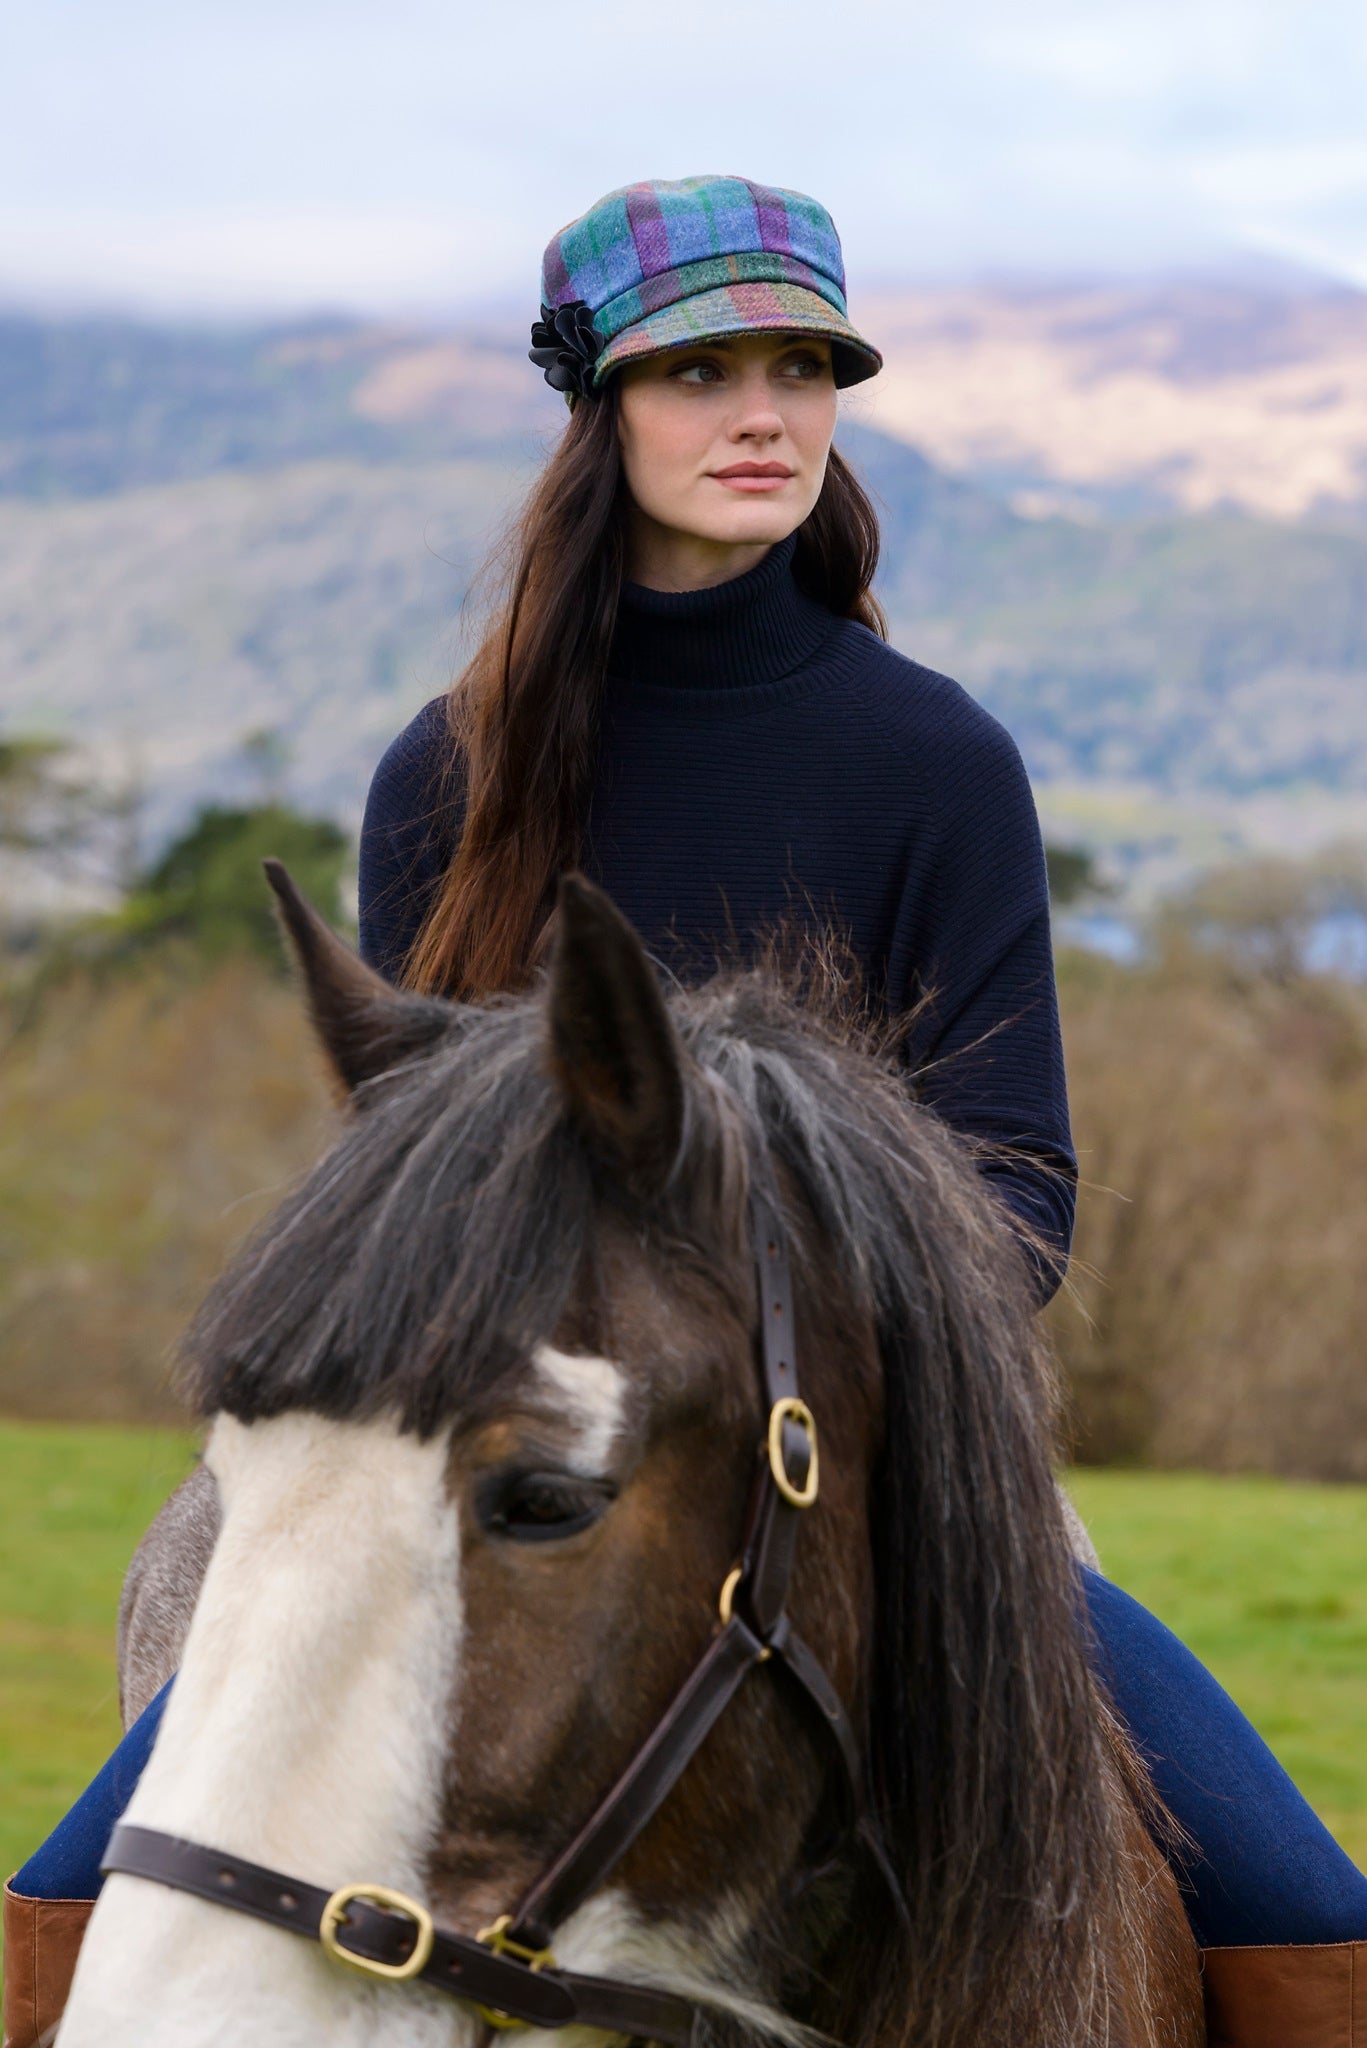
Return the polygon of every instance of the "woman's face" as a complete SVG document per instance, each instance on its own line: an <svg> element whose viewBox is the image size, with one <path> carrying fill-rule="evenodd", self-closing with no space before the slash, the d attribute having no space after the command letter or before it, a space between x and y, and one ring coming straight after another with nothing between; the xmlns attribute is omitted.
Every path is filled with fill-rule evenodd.
<svg viewBox="0 0 1367 2048"><path fill-rule="evenodd" d="M837 397L828 340L791 333L749 333L681 348L623 366L619 374L619 437L625 477L635 508L632 539L637 581L640 564L706 567L707 561L731 575L795 530L811 511L820 492L835 426ZM722 580L704 573L687 580Z"/></svg>

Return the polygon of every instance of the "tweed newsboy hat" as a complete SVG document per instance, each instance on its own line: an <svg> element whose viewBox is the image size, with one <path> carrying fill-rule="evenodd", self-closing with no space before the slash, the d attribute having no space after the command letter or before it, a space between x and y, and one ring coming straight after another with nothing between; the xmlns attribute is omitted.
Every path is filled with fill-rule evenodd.
<svg viewBox="0 0 1367 2048"><path fill-rule="evenodd" d="M809 332L830 338L835 382L844 387L876 374L883 358L848 321L841 244L827 209L803 194L727 175L641 182L611 192L557 234L546 248L541 274L542 320L534 326L532 355L554 387L565 391L597 389L621 363L694 342L755 330Z"/></svg>

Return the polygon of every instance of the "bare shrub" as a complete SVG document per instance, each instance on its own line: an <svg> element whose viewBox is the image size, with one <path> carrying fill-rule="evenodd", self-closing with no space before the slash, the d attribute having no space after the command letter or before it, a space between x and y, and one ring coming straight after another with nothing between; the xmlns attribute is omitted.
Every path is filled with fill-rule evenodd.
<svg viewBox="0 0 1367 2048"><path fill-rule="evenodd" d="M1362 926L1367 917L1367 844L1343 839L1300 861L1277 855L1250 856L1206 870L1161 906L1156 921L1159 940L1167 955L1192 947L1218 954L1227 962L1284 984L1303 976L1308 966L1344 966L1344 962L1313 957L1329 938L1328 954L1340 949L1351 959L1360 948ZM1336 924L1340 927L1338 948L1332 943Z"/></svg>
<svg viewBox="0 0 1367 2048"><path fill-rule="evenodd" d="M1055 1305L1050 1318L1072 1392L1079 1451L1085 1458L1367 1480L1367 999L1331 980L1272 980L1179 951L1158 968L1138 973L1066 956L1061 977L1070 1085L1083 1179L1072 1293Z"/></svg>
<svg viewBox="0 0 1367 2048"><path fill-rule="evenodd" d="M1071 1389L1079 1450L1083 1457L1367 1480L1367 994L1328 981L1268 979L1177 948L1160 968L1128 972L1086 955L1063 955L1061 978L1070 1081L1084 1181L1072 1291L1050 1314ZM230 1249L323 1146L330 1115L318 1063L295 993L256 962L240 959L189 985L165 970L55 990L34 1020L0 1050L0 1410L64 1418L161 1419L178 1414L168 1360L177 1335Z"/></svg>
<svg viewBox="0 0 1367 2048"><path fill-rule="evenodd" d="M274 1201L282 1185L317 1155L326 1127L326 1095L296 994L256 964L238 960L199 982L184 984L167 972L62 987L0 1052L0 1407L11 1413L72 1419L172 1419L179 1414L168 1362L174 1340L229 1250Z"/></svg>

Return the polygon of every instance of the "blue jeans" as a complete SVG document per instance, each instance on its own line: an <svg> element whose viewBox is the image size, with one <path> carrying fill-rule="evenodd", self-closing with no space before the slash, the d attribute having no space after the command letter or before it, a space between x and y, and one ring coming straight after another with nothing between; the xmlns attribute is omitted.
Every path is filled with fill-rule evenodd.
<svg viewBox="0 0 1367 2048"><path fill-rule="evenodd" d="M1176 1871L1197 1942L1203 1947L1367 1941L1367 1879L1338 1846L1236 1705L1186 1647L1142 1606L1096 1573L1082 1574L1098 1670L1152 1772L1157 1791L1198 1848ZM13 1881L26 1897L93 1898L100 1888L99 1859L151 1750L169 1686L153 1701L82 1797Z"/></svg>

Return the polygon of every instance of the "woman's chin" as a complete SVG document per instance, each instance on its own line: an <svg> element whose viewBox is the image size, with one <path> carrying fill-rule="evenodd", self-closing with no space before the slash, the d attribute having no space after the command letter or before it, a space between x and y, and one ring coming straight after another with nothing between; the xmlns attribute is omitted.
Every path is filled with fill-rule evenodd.
<svg viewBox="0 0 1367 2048"><path fill-rule="evenodd" d="M711 518L697 529L697 537L725 545L778 543L792 533L805 515L805 511L797 507L752 499L725 508L722 516Z"/></svg>

